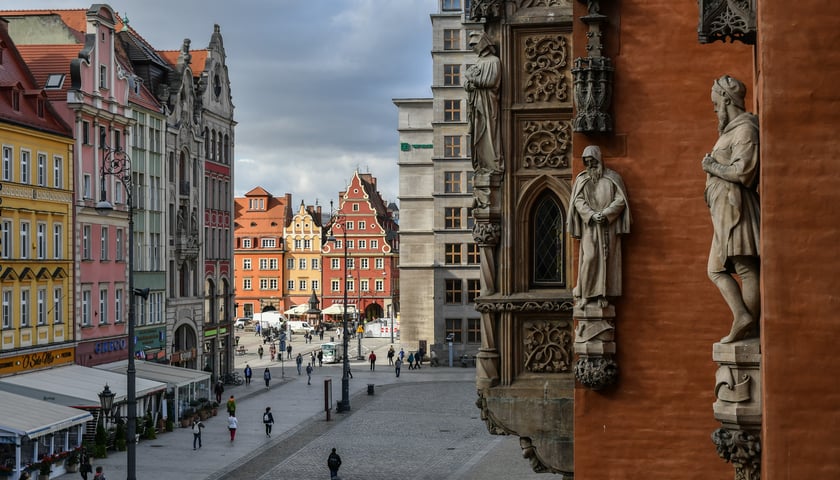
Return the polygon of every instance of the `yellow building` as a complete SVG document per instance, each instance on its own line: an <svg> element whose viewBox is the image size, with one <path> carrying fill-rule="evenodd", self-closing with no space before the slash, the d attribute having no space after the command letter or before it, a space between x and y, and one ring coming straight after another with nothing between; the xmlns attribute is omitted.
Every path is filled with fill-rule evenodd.
<svg viewBox="0 0 840 480"><path fill-rule="evenodd" d="M285 262L284 269L286 282L283 289L286 309L299 305L307 305L313 292L321 299L321 253L322 231L320 206L312 207L306 207L302 201L298 210L284 228L283 237L285 244Z"/></svg>

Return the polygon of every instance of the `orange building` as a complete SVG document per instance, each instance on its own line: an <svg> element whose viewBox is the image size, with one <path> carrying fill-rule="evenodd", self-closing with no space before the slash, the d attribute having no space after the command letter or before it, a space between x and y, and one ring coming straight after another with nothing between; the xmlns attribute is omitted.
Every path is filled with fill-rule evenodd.
<svg viewBox="0 0 840 480"><path fill-rule="evenodd" d="M308 305L309 299L313 293L320 298L321 294L321 259L322 237L321 206L306 206L301 201L297 213L293 215L284 230L285 257L284 268L286 281L283 286L284 310L300 305Z"/></svg>
<svg viewBox="0 0 840 480"><path fill-rule="evenodd" d="M234 270L236 303L235 307L236 315L249 317L270 306L277 310L283 311L284 255L283 231L288 220L292 217L290 193L278 199L261 187L256 187L241 197L235 198L235 223L234 230L235 242L234 255L235 265Z"/></svg>

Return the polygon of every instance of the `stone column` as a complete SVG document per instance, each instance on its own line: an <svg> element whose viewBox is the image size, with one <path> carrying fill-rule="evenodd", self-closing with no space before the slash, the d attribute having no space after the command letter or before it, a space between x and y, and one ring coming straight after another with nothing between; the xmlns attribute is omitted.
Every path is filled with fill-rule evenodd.
<svg viewBox="0 0 840 480"><path fill-rule="evenodd" d="M731 343L715 343L713 347L713 359L719 366L716 375L715 393L716 397L713 407L715 417L723 426L712 433L712 440L715 444L720 457L735 466L735 480L760 480L761 452L761 355L759 337Z"/></svg>
<svg viewBox="0 0 840 480"><path fill-rule="evenodd" d="M616 348L614 331L615 309L613 305L602 307L595 303L588 303L582 308L576 306L573 311L573 315L576 322L574 350L578 357L574 370L576 379L585 386L594 390L598 390L614 384L618 376L618 368L614 358Z"/></svg>

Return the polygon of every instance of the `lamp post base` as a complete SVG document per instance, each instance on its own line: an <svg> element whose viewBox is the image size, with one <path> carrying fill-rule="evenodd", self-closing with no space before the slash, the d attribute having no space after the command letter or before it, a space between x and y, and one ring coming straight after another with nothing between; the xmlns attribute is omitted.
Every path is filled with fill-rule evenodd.
<svg viewBox="0 0 840 480"><path fill-rule="evenodd" d="M351 409L349 402L346 403L342 401L338 401L340 402L337 402L336 411L339 413L350 411Z"/></svg>

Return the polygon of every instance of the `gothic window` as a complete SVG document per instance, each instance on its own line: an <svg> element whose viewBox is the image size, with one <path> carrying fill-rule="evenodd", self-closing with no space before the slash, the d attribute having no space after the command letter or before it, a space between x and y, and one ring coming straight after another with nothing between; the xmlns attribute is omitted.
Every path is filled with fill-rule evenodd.
<svg viewBox="0 0 840 480"><path fill-rule="evenodd" d="M565 225L564 212L561 205L553 194L546 192L538 200L534 206L531 217L531 232L532 281L534 285L561 287L565 286Z"/></svg>

